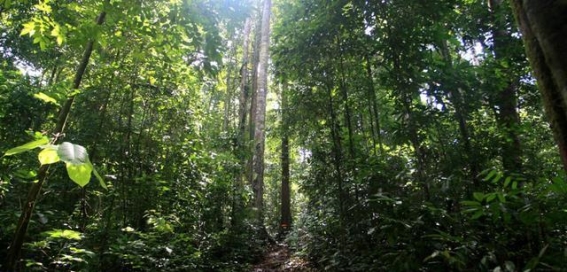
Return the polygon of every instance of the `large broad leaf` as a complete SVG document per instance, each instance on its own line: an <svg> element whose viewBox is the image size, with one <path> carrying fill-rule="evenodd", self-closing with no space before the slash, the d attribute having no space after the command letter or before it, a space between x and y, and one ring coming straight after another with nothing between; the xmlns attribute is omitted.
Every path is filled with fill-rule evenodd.
<svg viewBox="0 0 567 272"><path fill-rule="evenodd" d="M57 153L58 149L58 146L54 145L48 147L43 150L38 154L38 158L40 162L42 165L46 164L50 164L58 162L61 160Z"/></svg>
<svg viewBox="0 0 567 272"><path fill-rule="evenodd" d="M45 145L49 143L49 139L46 137L43 138L35 141L33 141L25 144L11 149L7 151L4 155L4 156L8 156L20 153L34 149L43 145Z"/></svg>
<svg viewBox="0 0 567 272"><path fill-rule="evenodd" d="M93 167L91 163L90 162L78 164L75 164L68 162L66 164L67 171L70 178L76 183L80 186L83 187L87 184L89 183L93 169Z"/></svg>
<svg viewBox="0 0 567 272"><path fill-rule="evenodd" d="M73 144L68 142L64 142L58 147L57 153L61 160L67 163L78 165L84 164L89 162L87 150L82 146Z"/></svg>

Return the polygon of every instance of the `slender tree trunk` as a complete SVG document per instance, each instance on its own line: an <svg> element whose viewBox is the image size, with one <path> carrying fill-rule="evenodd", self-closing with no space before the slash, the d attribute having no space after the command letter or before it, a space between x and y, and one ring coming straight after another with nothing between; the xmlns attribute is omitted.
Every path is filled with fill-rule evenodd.
<svg viewBox="0 0 567 272"><path fill-rule="evenodd" d="M264 219L264 203L263 199L264 187L264 160L265 138L265 126L266 100L268 88L267 75L268 67L270 26L271 0L264 0L261 29L261 39L259 51L258 74L258 85L256 107L256 112L254 136L255 147L254 160L254 177L252 186L254 193L255 206L257 214L257 222L258 226L263 227Z"/></svg>
<svg viewBox="0 0 567 272"><path fill-rule="evenodd" d="M287 94L287 82L284 81L281 96L282 124L281 165L282 173L281 196L281 211L280 230L280 234L285 235L289 230L292 224L291 207L290 184L290 168L289 145L289 112Z"/></svg>
<svg viewBox="0 0 567 272"><path fill-rule="evenodd" d="M251 24L250 18L247 18L245 22L243 33L243 44L242 48L243 52L242 61L240 72L241 79L240 84L239 106L238 115L238 125L236 155L243 170L238 170L236 171L232 212L232 226L238 224L237 212L241 210L243 206L241 197L240 197L243 187L243 175L246 171L244 169L246 162L245 137L246 127L246 118L247 118L249 94L250 89L248 77L249 49L249 40Z"/></svg>
<svg viewBox="0 0 567 272"><path fill-rule="evenodd" d="M340 88L343 101L345 107L344 116L345 122L347 126L347 130L349 138L349 144L348 149L349 153L349 157L352 158L355 156L354 151L354 139L352 124L352 117L348 95L348 92L345 80L346 76L345 77L344 59L341 52L340 55L340 69L339 74L341 75L340 82ZM342 51L341 45L339 41L339 52Z"/></svg>
<svg viewBox="0 0 567 272"><path fill-rule="evenodd" d="M243 146L245 141L246 119L247 118L248 100L250 95L249 93L250 89L248 77L249 51L249 38L251 26L251 21L248 17L245 22L243 37L243 49L242 64L240 72L241 72L240 92L239 101L239 111L238 136L239 146Z"/></svg>
<svg viewBox="0 0 567 272"><path fill-rule="evenodd" d="M479 167L476 160L475 152L472 146L469 129L466 118L467 114L465 107L465 102L462 97L461 89L459 86L448 83L457 79L453 72L454 70L452 60L446 40L440 42L440 48L441 54L449 69L449 73L450 79L443 83L449 94L448 96L454 106L455 114L455 118L459 126L464 153L462 155L469 167L470 175L473 187L472 189L479 188L480 184L478 177L479 171Z"/></svg>
<svg viewBox="0 0 567 272"><path fill-rule="evenodd" d="M342 163L342 146L339 131L340 133L340 128L337 122L337 118L335 110L333 104L332 88L329 83L326 85L329 100L328 105L328 112L332 121L329 124L330 127L331 137L333 144L333 162L335 169L338 188L338 206L339 216L341 220L341 225L345 220L345 211L344 213L345 199L343 186Z"/></svg>
<svg viewBox="0 0 567 272"><path fill-rule="evenodd" d="M39 168L38 175L38 181L32 185L27 197L26 204L25 204L17 226L13 241L10 246L7 259L7 267L12 271L20 271L18 266L21 250L30 220L39 194L43 185L47 178L47 173L49 169L49 165L43 165ZM64 130L75 96L74 94L66 101L59 114L55 129L51 133L53 136L52 143L57 142ZM93 50L94 45L94 41L90 40L87 44L80 63L75 74L72 89L79 89ZM96 20L96 24L99 25L103 24L106 14L105 10L99 14Z"/></svg>
<svg viewBox="0 0 567 272"><path fill-rule="evenodd" d="M236 53L236 44L232 44L230 50L228 65L226 77L226 90L224 100L224 108L223 131L228 133L230 120L232 119L230 115L231 115L232 109L231 110L233 94L232 87L234 79L232 78L233 66L232 62L235 57Z"/></svg>
<svg viewBox="0 0 567 272"><path fill-rule="evenodd" d="M372 125L373 129L373 139L377 137L378 144L381 157L384 153L383 142L381 132L380 114L379 112L376 93L374 85L374 81L372 73L372 65L370 61L370 56L366 56L366 70L368 79L368 90L370 94L371 102L371 125L374 118L375 125ZM375 146L372 148L375 150Z"/></svg>
<svg viewBox="0 0 567 272"><path fill-rule="evenodd" d="M567 170L567 15L567 2L562 0L542 0L534 1L510 0L515 16L520 28L525 45L527 54L543 98L544 105L559 151L565 170Z"/></svg>
<svg viewBox="0 0 567 272"><path fill-rule="evenodd" d="M517 110L517 92L518 78L514 76L510 69L506 68L505 74L508 78L505 86L497 90L495 96L495 104L498 108L497 115L497 119L500 128L504 130L504 138L502 141L502 161L504 170L510 173L520 173L522 165L521 150L521 143L518 135L518 131L520 124L520 119ZM502 61L506 60L507 48L511 35L506 29L504 18L503 5L502 0L489 0L492 24L492 33L495 57L497 61Z"/></svg>
<svg viewBox="0 0 567 272"><path fill-rule="evenodd" d="M252 77L251 75L252 81L252 89L250 105L249 128L249 139L254 145L255 139L255 125L257 110L257 102L258 80L258 71L259 55L261 39L260 31L257 30L259 26L256 26L255 37L253 49L253 54ZM250 185L252 185L254 177L254 160L253 155L249 159L247 165L247 178ZM255 146L251 146L252 154L256 153L255 152ZM257 24L261 26L261 23Z"/></svg>

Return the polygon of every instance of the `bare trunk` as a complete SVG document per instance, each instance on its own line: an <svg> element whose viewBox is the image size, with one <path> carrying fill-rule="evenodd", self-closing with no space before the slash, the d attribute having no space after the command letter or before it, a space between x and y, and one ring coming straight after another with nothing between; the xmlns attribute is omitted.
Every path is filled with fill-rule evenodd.
<svg viewBox="0 0 567 272"><path fill-rule="evenodd" d="M233 92L232 87L233 89L233 83L234 79L232 78L233 74L233 65L231 62L234 58L236 54L236 44L231 45L226 78L226 90L224 100L224 107L223 130L224 132L228 132L231 118Z"/></svg>
<svg viewBox="0 0 567 272"><path fill-rule="evenodd" d="M512 5L517 22L518 21L525 45L527 54L537 80L539 89L542 94L545 109L560 152L564 167L567 171L567 15L567 2L558 0L543 0L533 1L511 0Z"/></svg>
<svg viewBox="0 0 567 272"><path fill-rule="evenodd" d="M281 95L282 125L281 165L282 173L281 196L281 210L280 233L285 235L289 230L292 224L291 207L290 184L290 168L289 145L289 111L287 97L287 82L284 82Z"/></svg>
<svg viewBox="0 0 567 272"><path fill-rule="evenodd" d="M264 182L264 159L265 137L265 126L266 100L268 88L267 79L267 69L269 53L270 19L271 7L271 0L264 0L264 4L261 28L261 39L259 51L258 74L258 85L256 107L256 112L254 136L255 147L254 160L254 177L252 186L254 193L254 201L257 214L257 222L259 226L263 226L264 208L263 198Z"/></svg>
<svg viewBox="0 0 567 272"><path fill-rule="evenodd" d="M245 174L246 156L245 144L246 140L246 121L247 117L250 92L249 79L248 81L249 45L249 39L251 24L250 20L248 17L245 22L243 33L243 45L242 49L243 51L242 62L240 72L241 79L240 84L239 106L238 115L238 123L236 155L243 170L236 170L235 176L236 175L234 187L234 191L232 213L232 226L238 224L237 216L237 212L241 210L243 206L242 200L240 196L243 188L243 175Z"/></svg>
<svg viewBox="0 0 567 272"><path fill-rule="evenodd" d="M258 73L258 69L260 41L260 36L259 32L256 27L252 61L253 61L252 70L252 80L251 84L252 86L250 106L249 127L249 140L254 143L255 139L255 124L257 111L257 107ZM254 177L254 160L253 156L249 159L247 165L247 179L250 185L252 185ZM253 155L255 152L254 149L256 147L251 147Z"/></svg>
<svg viewBox="0 0 567 272"><path fill-rule="evenodd" d="M249 92L250 90L248 78L249 48L249 37L251 25L250 19L248 18L245 23L243 37L243 51L241 73L240 91L239 102L239 111L238 136L239 146L242 146L244 142L247 113L249 96L250 96Z"/></svg>

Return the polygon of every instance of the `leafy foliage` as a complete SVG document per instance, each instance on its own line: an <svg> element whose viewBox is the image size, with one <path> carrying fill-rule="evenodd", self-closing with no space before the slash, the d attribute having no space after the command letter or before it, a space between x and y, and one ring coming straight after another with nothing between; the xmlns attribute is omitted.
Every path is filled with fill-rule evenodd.
<svg viewBox="0 0 567 272"><path fill-rule="evenodd" d="M271 44L271 83L267 97L264 211L266 228L257 225L254 190L246 178L254 177L248 166L254 155L253 123L246 119L253 112L261 1L213 0L11 1L0 1L0 150L6 151L0 162L0 236L0 256L7 256L24 198L39 176L37 161L50 169L31 215L23 252L15 270L25 271L249 271L252 263L258 262L266 243L265 230L272 234L280 231L281 166L281 135L289 137L292 227L286 241L297 254L310 260L323 271L524 271L565 269L567 183L520 40L506 2L496 8L485 1L446 0L418 1L274 0ZM71 88L86 45L93 48L80 88ZM52 135L56 120L70 100L72 108L63 133ZM250 38L251 50L242 46L246 42L245 18L256 21ZM95 17L105 14L104 24L96 25ZM85 186L96 177L101 186Z"/></svg>

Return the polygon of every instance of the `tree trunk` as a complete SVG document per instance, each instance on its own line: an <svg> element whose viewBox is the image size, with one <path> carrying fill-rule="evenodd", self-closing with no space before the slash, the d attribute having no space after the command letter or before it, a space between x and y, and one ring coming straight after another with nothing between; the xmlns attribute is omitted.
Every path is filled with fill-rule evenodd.
<svg viewBox="0 0 567 272"><path fill-rule="evenodd" d="M242 170L236 170L235 177L232 217L232 226L238 225L237 212L241 210L243 206L242 204L241 194L243 187L243 176L246 172L244 168L246 164L246 149L245 151L246 143L246 121L248 109L249 93L250 89L248 77L249 49L249 37L251 25L250 19L248 17L245 22L243 33L243 48L242 65L240 71L241 80L240 83L239 108L238 113L238 123L236 155L241 166L242 166Z"/></svg>
<svg viewBox="0 0 567 272"><path fill-rule="evenodd" d="M233 66L232 61L235 57L236 53L236 44L232 44L230 48L229 59L227 64L226 83L226 89L223 106L224 107L223 126L222 131L228 134L231 117L233 92L232 88L233 84L234 78L230 78L233 76ZM233 37L235 35L230 35Z"/></svg>
<svg viewBox="0 0 567 272"><path fill-rule="evenodd" d="M562 159L565 170L567 170L567 15L567 2L563 0L542 0L534 1L511 0L512 7L523 37L528 58L534 71L543 100L545 109Z"/></svg>
<svg viewBox="0 0 567 272"><path fill-rule="evenodd" d="M239 146L243 146L244 142L248 104L249 94L250 89L248 80L249 46L249 37L251 25L250 19L248 17L245 23L243 37L243 51L241 73L240 92L239 101L239 105L238 136Z"/></svg>
<svg viewBox="0 0 567 272"><path fill-rule="evenodd" d="M257 110L257 101L258 79L258 68L260 45L260 35L256 25L254 43L253 47L252 66L252 74L251 78L252 80L251 84L252 86L251 90L250 105L249 128L249 138L250 142L255 143L255 125ZM253 154L255 153L254 146L251 147L252 152L252 156L248 160L246 172L248 181L251 186L254 178L254 161ZM256 24L260 25L261 23Z"/></svg>
<svg viewBox="0 0 567 272"><path fill-rule="evenodd" d="M257 214L257 222L258 226L263 227L264 219L263 197L264 185L264 159L265 137L265 126L266 100L268 88L267 79L267 69L269 53L270 19L271 7L271 0L264 0L264 5L262 17L261 32L260 31L261 39L259 51L258 73L258 77L257 81L258 85L256 107L256 113L254 135L255 148L254 157L254 177L252 186L254 194L254 201Z"/></svg>
<svg viewBox="0 0 567 272"><path fill-rule="evenodd" d="M455 79L458 80L457 75L454 74L453 62L446 39L439 43L441 54L449 69L448 74L449 78L443 83L448 94L450 100L454 106L455 116L459 126L459 131L461 135L462 145L464 151L462 155L466 163L469 165L470 177L472 181L473 189L479 188L480 182L478 177L479 171L479 167L476 160L475 150L472 145L469 129L466 118L467 114L464 101L459 84L451 84Z"/></svg>
<svg viewBox="0 0 567 272"><path fill-rule="evenodd" d="M13 240L10 246L7 259L7 267L12 271L20 271L18 264L18 260L20 257L21 250L27 230L37 198L41 190L43 184L47 178L47 173L49 169L49 165L43 165L39 168L38 175L38 181L33 184L28 194L27 199L20 217ZM55 129L49 134L54 136L51 143L55 143L61 136L64 130L67 119L74 101L75 95L73 95L66 101L59 114ZM80 63L75 75L72 88L76 90L79 89L80 85L94 47L94 41L90 40L87 44ZM102 11L96 19L96 25L102 25L106 16L106 12Z"/></svg>
<svg viewBox="0 0 567 272"><path fill-rule="evenodd" d="M522 165L521 150L521 143L518 135L518 131L520 124L520 119L517 110L517 94L518 78L509 71L509 68L505 68L504 74L508 77L506 85L497 90L495 94L494 101L498 109L496 118L500 128L504 130L504 138L502 141L502 149L501 156L504 170L509 173L520 173ZM505 61L507 58L508 45L512 35L506 29L502 0L489 0L492 25L492 34L495 57L497 61Z"/></svg>
<svg viewBox="0 0 567 272"><path fill-rule="evenodd" d="M368 91L370 95L371 103L370 105L371 109L371 123L374 147L373 148L374 152L376 149L376 136L377 140L379 146L380 156L384 156L384 150L382 137L381 130L380 113L379 112L377 100L378 100L376 93L373 75L372 70L372 65L370 60L370 56L366 56L366 69L368 84Z"/></svg>
<svg viewBox="0 0 567 272"><path fill-rule="evenodd" d="M281 95L282 127L281 164L282 173L281 196L281 209L280 232L283 237L289 230L292 224L291 207L290 184L290 167L289 144L289 111L287 97L287 82L284 82Z"/></svg>

